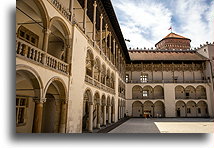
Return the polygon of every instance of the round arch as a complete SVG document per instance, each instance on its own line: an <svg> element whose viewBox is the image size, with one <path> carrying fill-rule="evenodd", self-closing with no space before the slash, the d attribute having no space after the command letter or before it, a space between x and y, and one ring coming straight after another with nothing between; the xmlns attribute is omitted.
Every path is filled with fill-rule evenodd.
<svg viewBox="0 0 214 148"><path fill-rule="evenodd" d="M187 117L197 117L197 113L196 104L194 101L188 101L186 105L187 109Z"/></svg>
<svg viewBox="0 0 214 148"><path fill-rule="evenodd" d="M200 85L196 87L196 95L197 99L207 99L206 94L206 88L204 86Z"/></svg>
<svg viewBox="0 0 214 148"><path fill-rule="evenodd" d="M157 99L164 99L164 88L162 86L158 85L154 87L154 97Z"/></svg>
<svg viewBox="0 0 214 148"><path fill-rule="evenodd" d="M154 104L154 117L165 117L165 107L163 102L161 101L156 101Z"/></svg>
<svg viewBox="0 0 214 148"><path fill-rule="evenodd" d="M186 117L186 105L184 101L177 101L176 104L176 117Z"/></svg>
<svg viewBox="0 0 214 148"><path fill-rule="evenodd" d="M132 116L135 117L142 117L143 115L143 105L140 101L136 101L132 103Z"/></svg>
<svg viewBox="0 0 214 148"><path fill-rule="evenodd" d="M175 87L175 95L176 99L184 99L185 97L185 88L183 86L179 85Z"/></svg>
<svg viewBox="0 0 214 148"><path fill-rule="evenodd" d="M149 101L145 101L143 105L143 111L144 117L154 117L154 106L153 102Z"/></svg>
<svg viewBox="0 0 214 148"><path fill-rule="evenodd" d="M135 85L134 87L133 85L132 92L132 99L141 99L142 98L142 94L143 88L141 86L137 85Z"/></svg>
<svg viewBox="0 0 214 148"><path fill-rule="evenodd" d="M197 104L197 116L200 117L208 117L209 115L208 110L208 106L206 102L204 101L199 101Z"/></svg>

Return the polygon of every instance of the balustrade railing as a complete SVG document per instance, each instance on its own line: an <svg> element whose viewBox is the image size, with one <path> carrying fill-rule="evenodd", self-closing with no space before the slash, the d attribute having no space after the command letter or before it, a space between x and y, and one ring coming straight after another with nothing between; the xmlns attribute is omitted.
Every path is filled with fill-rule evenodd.
<svg viewBox="0 0 214 148"><path fill-rule="evenodd" d="M208 98L205 96L198 96L196 97L177 97L174 99L179 100L206 100Z"/></svg>
<svg viewBox="0 0 214 148"><path fill-rule="evenodd" d="M85 82L86 82L95 87L102 90L112 94L115 94L115 90L114 89L107 86L103 84L98 81L87 75L85 75Z"/></svg>
<svg viewBox="0 0 214 148"><path fill-rule="evenodd" d="M138 100L142 100L140 99L145 100L153 100L164 99L164 96L153 96L149 97L134 97L131 99Z"/></svg>
<svg viewBox="0 0 214 148"><path fill-rule="evenodd" d="M134 83L138 84L153 83L207 83L210 81L206 80L184 80L186 81L178 80L149 80L145 81L137 80L128 80L130 81L126 81L126 83Z"/></svg>
<svg viewBox="0 0 214 148"><path fill-rule="evenodd" d="M18 38L16 40L16 52L17 56L26 58L35 62L51 68L58 71L62 72L66 74L68 74L68 64L53 56L32 45Z"/></svg>

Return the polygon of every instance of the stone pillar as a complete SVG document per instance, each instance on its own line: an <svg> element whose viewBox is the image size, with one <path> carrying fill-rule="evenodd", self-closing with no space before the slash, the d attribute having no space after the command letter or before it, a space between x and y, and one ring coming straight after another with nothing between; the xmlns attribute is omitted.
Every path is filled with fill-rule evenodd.
<svg viewBox="0 0 214 148"><path fill-rule="evenodd" d="M118 106L118 121L121 117L120 116L120 106Z"/></svg>
<svg viewBox="0 0 214 148"><path fill-rule="evenodd" d="M89 103L89 125L88 130L89 132L93 132L93 103Z"/></svg>
<svg viewBox="0 0 214 148"><path fill-rule="evenodd" d="M73 16L73 12L74 0L70 0L70 3L69 10L71 14L70 13L71 17L70 20L72 20Z"/></svg>
<svg viewBox="0 0 214 148"><path fill-rule="evenodd" d="M113 109L112 116L112 122L115 123L115 109L114 105L112 105Z"/></svg>
<svg viewBox="0 0 214 148"><path fill-rule="evenodd" d="M35 110L34 114L33 129L33 133L41 133L42 131L41 132L42 128L42 121L43 115L42 117L43 113L43 104L46 100L46 98L42 98L44 99L34 99L35 103Z"/></svg>
<svg viewBox="0 0 214 148"><path fill-rule="evenodd" d="M101 104L99 103L100 104L96 104L98 105L98 109L97 122L97 128L100 129L101 117Z"/></svg>
<svg viewBox="0 0 214 148"><path fill-rule="evenodd" d="M59 133L65 133L66 126L67 112L67 108L68 100L63 100L61 104L61 117L59 129Z"/></svg>
<svg viewBox="0 0 214 148"><path fill-rule="evenodd" d="M44 36L43 37L43 47L42 48L44 52L47 52L48 48L48 39L51 32L51 30L47 29L43 29Z"/></svg>
<svg viewBox="0 0 214 148"><path fill-rule="evenodd" d="M106 126L106 105L104 105L103 108L103 125Z"/></svg>
<svg viewBox="0 0 214 148"><path fill-rule="evenodd" d="M111 31L109 34L109 54L108 52L109 56L109 60L111 61L111 46L112 42L111 44L112 36Z"/></svg>
<svg viewBox="0 0 214 148"><path fill-rule="evenodd" d="M113 60L112 58L114 66L115 64L115 58L116 60L115 55L116 51L115 53L116 47L116 42L114 38L113 41Z"/></svg>
<svg viewBox="0 0 214 148"><path fill-rule="evenodd" d="M108 49L107 50L108 46L107 43L108 39L107 41L108 33L108 25L106 23L105 28L105 52L104 50L105 55L107 55L107 51Z"/></svg>
<svg viewBox="0 0 214 148"><path fill-rule="evenodd" d="M84 33L86 33L86 29L87 19L87 0L84 0L84 8L83 21L83 25Z"/></svg>
<svg viewBox="0 0 214 148"><path fill-rule="evenodd" d="M100 17L100 48L102 51L102 39L103 25L103 14L101 14Z"/></svg>
<svg viewBox="0 0 214 148"><path fill-rule="evenodd" d="M95 43L96 37L95 39L96 31L96 12L97 4L95 0L93 6L94 6L93 15L93 40Z"/></svg>
<svg viewBox="0 0 214 148"><path fill-rule="evenodd" d="M109 104L108 109L108 122L110 125L111 121L111 106Z"/></svg>

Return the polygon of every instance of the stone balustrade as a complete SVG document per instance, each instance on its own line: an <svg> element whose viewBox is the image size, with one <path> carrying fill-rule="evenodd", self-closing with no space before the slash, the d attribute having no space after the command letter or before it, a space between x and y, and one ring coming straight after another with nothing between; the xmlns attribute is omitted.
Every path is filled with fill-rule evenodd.
<svg viewBox="0 0 214 148"><path fill-rule="evenodd" d="M179 100L206 100L208 98L205 96L200 96L198 97L177 97L174 99Z"/></svg>
<svg viewBox="0 0 214 148"><path fill-rule="evenodd" d="M16 40L16 55L22 58L25 58L29 60L48 67L54 70L62 72L66 74L68 74L68 67L70 65L53 56L47 53L46 53L40 49L18 38Z"/></svg>
<svg viewBox="0 0 214 148"><path fill-rule="evenodd" d="M98 81L87 75L85 75L85 82L86 82L91 85L97 88L112 94L115 94L115 90L103 84Z"/></svg>
<svg viewBox="0 0 214 148"><path fill-rule="evenodd" d="M130 81L126 81L126 83L141 84L148 83L209 83L209 81L207 80L184 80L186 81L180 80L149 80L145 81L135 80L128 80Z"/></svg>

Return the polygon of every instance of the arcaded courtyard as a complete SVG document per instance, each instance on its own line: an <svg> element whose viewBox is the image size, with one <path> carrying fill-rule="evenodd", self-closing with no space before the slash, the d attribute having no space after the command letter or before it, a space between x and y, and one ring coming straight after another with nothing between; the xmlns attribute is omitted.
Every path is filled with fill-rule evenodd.
<svg viewBox="0 0 214 148"><path fill-rule="evenodd" d="M116 128L110 131L109 133L214 133L214 127L213 129L214 124L213 119L205 118L187 118L153 118L149 119L141 118L132 118L122 124Z"/></svg>

